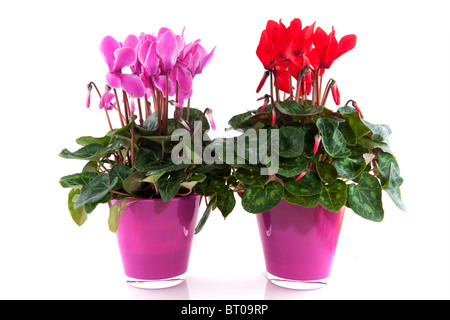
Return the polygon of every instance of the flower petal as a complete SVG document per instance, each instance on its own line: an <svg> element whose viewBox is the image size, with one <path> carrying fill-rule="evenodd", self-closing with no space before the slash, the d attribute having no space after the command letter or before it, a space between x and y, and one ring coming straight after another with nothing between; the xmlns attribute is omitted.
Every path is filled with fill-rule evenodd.
<svg viewBox="0 0 450 320"><path fill-rule="evenodd" d="M126 47L133 48L133 49L138 45L139 41L138 37L132 34L131 34L129 35L128 35L126 39L125 39L123 44L125 48Z"/></svg>
<svg viewBox="0 0 450 320"><path fill-rule="evenodd" d="M118 76L120 77L122 89L126 91L128 94L132 94L135 98L140 98L144 96L145 90L144 86L141 80L138 75L124 74L119 74Z"/></svg>
<svg viewBox="0 0 450 320"><path fill-rule="evenodd" d="M112 71L114 66L115 56L114 58L114 53L120 46L118 42L114 38L110 36L106 36L101 42L100 47L100 51L104 58L108 66L110 72L111 71Z"/></svg>
<svg viewBox="0 0 450 320"><path fill-rule="evenodd" d="M351 50L355 47L357 38L356 35L350 34L352 35L347 35L341 38L338 45L335 58L337 59L339 57L343 54Z"/></svg>
<svg viewBox="0 0 450 320"><path fill-rule="evenodd" d="M177 68L177 76L176 80L177 80L179 85L179 89L185 92L189 92L192 88L193 79L191 74L190 71L184 68Z"/></svg>
<svg viewBox="0 0 450 320"><path fill-rule="evenodd" d="M109 86L116 89L121 87L121 80L119 76L119 75L110 72L106 74L106 81Z"/></svg>
<svg viewBox="0 0 450 320"><path fill-rule="evenodd" d="M204 67L205 67L209 64L213 57L216 46L211 50L211 52L203 57L200 62L198 67L196 68L195 73L196 74L201 74Z"/></svg>
<svg viewBox="0 0 450 320"><path fill-rule="evenodd" d="M114 53L115 60L114 67L112 72L120 72L122 68L134 65L136 61L136 54L133 48L126 47L122 47L124 48L117 49Z"/></svg>
<svg viewBox="0 0 450 320"><path fill-rule="evenodd" d="M167 29L158 39L156 49L157 52L162 61L163 69L167 71L172 69L176 62L177 57L181 50L178 50L178 43L177 38L171 30Z"/></svg>
<svg viewBox="0 0 450 320"><path fill-rule="evenodd" d="M156 76L160 75L159 60L160 62L160 60L157 54L156 47L156 42L154 42L149 45L143 66L147 71L149 76Z"/></svg>

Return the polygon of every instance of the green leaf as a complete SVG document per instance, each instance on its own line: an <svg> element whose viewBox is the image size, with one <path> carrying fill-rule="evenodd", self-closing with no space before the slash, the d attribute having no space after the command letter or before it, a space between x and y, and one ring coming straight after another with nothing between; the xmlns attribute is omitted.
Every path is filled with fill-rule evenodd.
<svg viewBox="0 0 450 320"><path fill-rule="evenodd" d="M241 167L235 172L235 176L237 179L245 184L250 184L254 182L260 176L259 172L249 170Z"/></svg>
<svg viewBox="0 0 450 320"><path fill-rule="evenodd" d="M164 160L147 164L146 163L146 167L148 170L146 173L147 176L155 175L168 172L182 170L192 165L190 164L184 164L182 163L178 164L174 164L170 159L164 159Z"/></svg>
<svg viewBox="0 0 450 320"><path fill-rule="evenodd" d="M216 197L213 197L209 202L200 220L197 225L194 233L197 234L202 230L204 226L210 215L212 208L213 205L216 201Z"/></svg>
<svg viewBox="0 0 450 320"><path fill-rule="evenodd" d="M83 173L78 173L62 177L59 181L60 185L64 188L80 188L85 185L87 184L94 179L97 175L95 172L81 172Z"/></svg>
<svg viewBox="0 0 450 320"><path fill-rule="evenodd" d="M338 175L335 167L332 165L328 163L324 162L317 162L316 165L316 169L321 180L326 183L331 183L336 179Z"/></svg>
<svg viewBox="0 0 450 320"><path fill-rule="evenodd" d="M384 215L382 204L381 186L378 179L365 171L360 177L358 185L354 184L349 185L348 194L348 199L350 206L355 213L366 219L377 222L383 221Z"/></svg>
<svg viewBox="0 0 450 320"><path fill-rule="evenodd" d="M313 172L310 172L296 182L294 178L284 179L284 189L294 196L311 196L320 194L322 190L323 186L322 182L320 180Z"/></svg>
<svg viewBox="0 0 450 320"><path fill-rule="evenodd" d="M308 168L308 161L303 156L299 156L295 158L284 158L280 157L279 160L279 167L277 172L275 173L277 174L287 178L297 176Z"/></svg>
<svg viewBox="0 0 450 320"><path fill-rule="evenodd" d="M265 212L277 206L280 202L283 196L283 188L279 182L273 181L268 182L270 183L265 184L267 177L262 177L257 179L254 183L249 185L245 185L245 189L244 193L242 197L242 203L243 207L247 212L252 213L260 213Z"/></svg>
<svg viewBox="0 0 450 320"><path fill-rule="evenodd" d="M148 186L148 182L143 182L143 181L146 177L145 173L140 171L136 171L129 176L123 181L122 185L126 192L132 195L139 195L141 190L146 186Z"/></svg>
<svg viewBox="0 0 450 320"><path fill-rule="evenodd" d="M347 184L341 180L336 180L329 185L324 187L320 195L319 204L324 208L333 212L338 212L346 204L347 198Z"/></svg>
<svg viewBox="0 0 450 320"><path fill-rule="evenodd" d="M225 180L223 179L217 180L213 179L215 180L211 180L209 184L209 190L210 190L218 194L222 194L226 193L227 189L228 189L226 185L225 184Z"/></svg>
<svg viewBox="0 0 450 320"><path fill-rule="evenodd" d="M376 141L371 140L369 137L362 137L356 142L360 145L370 150L375 148L379 148L384 152L392 153L391 152L391 150L389 146L386 142Z"/></svg>
<svg viewBox="0 0 450 320"><path fill-rule="evenodd" d="M60 152L59 156L66 159L90 160L98 161L101 158L109 153L118 149L122 143L122 139L115 139L110 147L105 147L101 144L95 143L87 145L81 148L74 152L70 152L68 149L64 149Z"/></svg>
<svg viewBox="0 0 450 320"><path fill-rule="evenodd" d="M223 217L226 218L233 210L235 206L236 202L233 190L227 189L225 193L223 193L217 194L217 207L221 212Z"/></svg>
<svg viewBox="0 0 450 320"><path fill-rule="evenodd" d="M158 114L157 112L153 112L143 123L143 127L147 130L155 132L158 128Z"/></svg>
<svg viewBox="0 0 450 320"><path fill-rule="evenodd" d="M351 154L349 149L346 146L347 142L343 135L339 130L339 122L336 118L327 117L325 118L319 118L316 124L322 135L322 142L327 153L334 158L340 158L348 156Z"/></svg>
<svg viewBox="0 0 450 320"><path fill-rule="evenodd" d="M384 152L378 152L378 163L377 168L381 183L384 189L395 189L400 187L403 182L403 178L400 175L400 169L398 164L395 158L392 154Z"/></svg>
<svg viewBox="0 0 450 320"><path fill-rule="evenodd" d="M122 186L124 181L134 172L134 168L129 168L126 166L120 163L118 163L111 169L110 174L110 179L114 179L116 177L118 178L118 182L116 188L116 189L120 189Z"/></svg>
<svg viewBox="0 0 450 320"><path fill-rule="evenodd" d="M343 178L352 180L358 177L364 170L366 166L366 162L363 156L359 156L357 157L349 158L351 157L335 159L333 163L336 169L338 174Z"/></svg>
<svg viewBox="0 0 450 320"><path fill-rule="evenodd" d="M69 191L68 200L68 208L71 216L74 222L79 226L83 225L84 223L87 219L87 214L85 210L84 206L83 206L79 208L74 208L74 204L75 202L78 198L80 193L80 189L73 189Z"/></svg>
<svg viewBox="0 0 450 320"><path fill-rule="evenodd" d="M175 171L177 172L168 173L164 174L156 183L158 189L160 194L163 201L166 202L170 200L175 197L179 190L181 186L181 181L186 178L186 173L183 171Z"/></svg>
<svg viewBox="0 0 450 320"><path fill-rule="evenodd" d="M155 162L161 161L162 151L161 146L157 144L152 144L149 146L140 148L135 157L135 167L137 171L141 171L146 172L153 168Z"/></svg>
<svg viewBox="0 0 450 320"><path fill-rule="evenodd" d="M83 166L82 172L92 172L96 173L98 169L98 165L97 161L88 161L84 167Z"/></svg>
<svg viewBox="0 0 450 320"><path fill-rule="evenodd" d="M367 121L362 119L362 123L372 132L372 136L371 139L375 141L388 141L389 136L392 132L388 125L376 125L372 124Z"/></svg>
<svg viewBox="0 0 450 320"><path fill-rule="evenodd" d="M296 102L297 101L287 100L289 101L284 101L279 103L275 101L275 106L281 113L292 116L307 116L321 113L323 111L323 107L318 105L310 106L303 106Z"/></svg>
<svg viewBox="0 0 450 320"><path fill-rule="evenodd" d="M59 156L66 159L90 160L96 160L100 159L103 154L104 154L105 148L103 145L99 144L90 144L88 145L83 147L74 152L70 152L70 151L66 149L62 150Z"/></svg>
<svg viewBox="0 0 450 320"><path fill-rule="evenodd" d="M309 208L313 208L317 206L319 202L320 197L320 193L312 196L301 196L293 195L290 193L285 189L284 190L284 199L288 202L292 204L298 205Z"/></svg>
<svg viewBox="0 0 450 320"><path fill-rule="evenodd" d="M127 204L127 200L122 200L120 204L120 205L115 204L110 207L109 217L108 218L108 222L109 230L114 233L116 233L118 229L121 217Z"/></svg>
<svg viewBox="0 0 450 320"><path fill-rule="evenodd" d="M91 181L87 184L82 187L79 198L74 205L75 209L83 206L88 203L94 203L103 199L114 187L118 181L118 179L116 176L111 182L108 173L101 173Z"/></svg>
<svg viewBox="0 0 450 320"><path fill-rule="evenodd" d="M350 106L347 106L339 108L339 110L344 116L344 117L348 119L349 126L351 127L356 137L356 139L358 139L364 136L368 133L370 132L370 130L363 122L359 114L354 107Z"/></svg>
<svg viewBox="0 0 450 320"><path fill-rule="evenodd" d="M232 128L237 129L247 129L251 127L254 123L250 125L251 124L246 123L247 119L253 115L253 112L249 111L244 113L236 115L231 118L228 123Z"/></svg>
<svg viewBox="0 0 450 320"><path fill-rule="evenodd" d="M155 184L164 173L160 173L158 174L153 175L149 176L148 176L145 178L141 180L141 182L145 182Z"/></svg>
<svg viewBox="0 0 450 320"><path fill-rule="evenodd" d="M76 140L77 144L78 144L82 146L86 146L90 144L99 144L105 147L107 147L111 140L111 138L112 137L108 136L97 138L90 136L84 136L82 137L81 137Z"/></svg>
<svg viewBox="0 0 450 320"><path fill-rule="evenodd" d="M400 189L401 188L396 188L394 189L387 189L386 191L392 200L400 210L405 211L406 211L406 208L402 200Z"/></svg>
<svg viewBox="0 0 450 320"><path fill-rule="evenodd" d="M279 155L286 158L291 158L299 156L303 153L304 143L304 130L300 127L286 125L281 127L279 133L280 133L279 140Z"/></svg>
<svg viewBox="0 0 450 320"><path fill-rule="evenodd" d="M202 182L206 179L206 175L204 174L195 174L191 176L187 181L188 182L197 182L201 183Z"/></svg>

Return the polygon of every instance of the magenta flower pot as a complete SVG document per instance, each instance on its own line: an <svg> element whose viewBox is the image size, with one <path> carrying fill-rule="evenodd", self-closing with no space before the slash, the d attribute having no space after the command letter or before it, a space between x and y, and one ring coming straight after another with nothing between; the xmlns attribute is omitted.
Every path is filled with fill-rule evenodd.
<svg viewBox="0 0 450 320"><path fill-rule="evenodd" d="M257 215L257 219L265 261L268 279L273 283L280 286L293 289L314 289L322 287L327 284L327 278L329 277L336 249L344 213L345 206L337 213L326 210L320 205L314 208L307 208L297 205L290 204L283 199L278 206L271 210Z"/></svg>
<svg viewBox="0 0 450 320"><path fill-rule="evenodd" d="M136 287L149 289L166 288L182 283L186 277L193 238L201 199L199 194L186 197L178 197L164 203L161 199L127 199L128 203L121 217L119 227L116 234L123 265L124 272L127 278L127 283ZM121 200L112 200L109 205L119 204Z"/></svg>

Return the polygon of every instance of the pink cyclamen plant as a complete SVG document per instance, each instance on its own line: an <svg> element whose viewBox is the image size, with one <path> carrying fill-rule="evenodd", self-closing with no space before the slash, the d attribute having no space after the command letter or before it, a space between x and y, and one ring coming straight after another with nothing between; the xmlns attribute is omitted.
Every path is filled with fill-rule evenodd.
<svg viewBox="0 0 450 320"><path fill-rule="evenodd" d="M177 35L171 30L167 28L160 28L157 35L142 33L138 36L129 34L123 42L118 41L111 36L107 36L101 41L100 51L108 67L108 71L105 76L107 85L103 95L92 81L88 86L88 97L86 103L89 108L92 85L100 96L100 107L106 110L117 109L122 127L131 121L135 111L136 99L141 125L149 116L152 112L156 111L158 115L158 133L167 135L168 121L168 109L170 104L175 106L174 118L179 119L179 123L183 124L188 120L189 112L187 110L186 119L181 118L182 114L176 109L182 109L186 101L188 101L187 107L189 111L190 102L193 92L192 88L194 77L201 73L203 69L212 59L215 47L208 53L200 44L200 39L188 44L184 38L184 29L181 35ZM122 89L122 99L119 98L118 89ZM111 131L112 127L108 114L106 112ZM153 111L149 101L151 97L153 104ZM145 102L141 105L141 97ZM121 107L123 102L123 114Z"/></svg>

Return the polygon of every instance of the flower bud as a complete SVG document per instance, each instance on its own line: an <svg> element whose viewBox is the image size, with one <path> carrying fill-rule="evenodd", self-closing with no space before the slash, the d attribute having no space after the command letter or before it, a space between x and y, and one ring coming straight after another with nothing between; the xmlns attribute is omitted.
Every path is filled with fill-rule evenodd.
<svg viewBox="0 0 450 320"><path fill-rule="evenodd" d="M297 182L306 175L306 171L302 172L296 179L295 182Z"/></svg>
<svg viewBox="0 0 450 320"><path fill-rule="evenodd" d="M86 107L88 108L90 107L91 97L92 86L90 82L87 87L88 92L86 100Z"/></svg>
<svg viewBox="0 0 450 320"><path fill-rule="evenodd" d="M338 87L335 81L331 85L331 90L333 98L336 104L336 105L340 105L340 95Z"/></svg>
<svg viewBox="0 0 450 320"><path fill-rule="evenodd" d="M315 137L315 143L314 147L313 154L316 154L318 150L321 140L321 135L319 132Z"/></svg>
<svg viewBox="0 0 450 320"><path fill-rule="evenodd" d="M184 119L180 118L178 118L178 119L183 126L189 131L190 131L190 127L189 126Z"/></svg>
<svg viewBox="0 0 450 320"><path fill-rule="evenodd" d="M364 118L361 111L356 102L357 101L352 101L352 104L353 106L357 111L360 115L361 119L365 119Z"/></svg>
<svg viewBox="0 0 450 320"><path fill-rule="evenodd" d="M261 109L261 113L263 113L265 110L268 104L270 96L268 95L266 95L258 99L258 101L264 99L264 101L263 105Z"/></svg>
<svg viewBox="0 0 450 320"><path fill-rule="evenodd" d="M256 91L256 93L260 93L259 92L262 88L266 81L266 80L270 73L268 72L270 71L265 71L262 79L261 79Z"/></svg>
<svg viewBox="0 0 450 320"><path fill-rule="evenodd" d="M213 118L213 113L212 109L207 108L206 114L208 117L212 130L214 131L216 130L216 126Z"/></svg>

